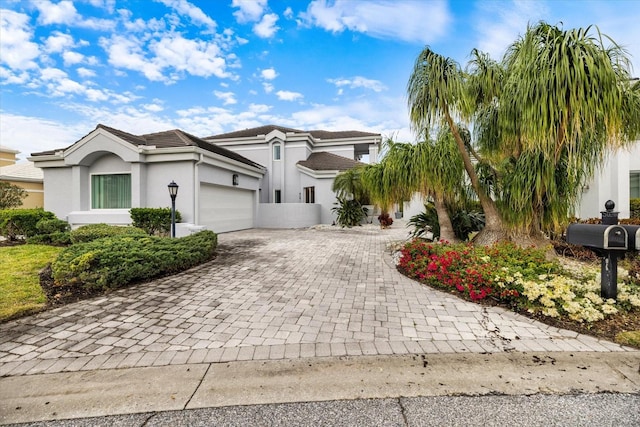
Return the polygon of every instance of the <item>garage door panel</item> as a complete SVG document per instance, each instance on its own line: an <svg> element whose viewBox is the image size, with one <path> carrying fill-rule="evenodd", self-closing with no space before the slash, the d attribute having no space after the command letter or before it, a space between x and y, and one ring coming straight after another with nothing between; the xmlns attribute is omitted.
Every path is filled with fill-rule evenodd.
<svg viewBox="0 0 640 427"><path fill-rule="evenodd" d="M232 187L224 187L205 184L201 184L200 193L200 202L199 223L206 226L211 230L218 233L253 228L254 226L254 191L240 189Z"/></svg>

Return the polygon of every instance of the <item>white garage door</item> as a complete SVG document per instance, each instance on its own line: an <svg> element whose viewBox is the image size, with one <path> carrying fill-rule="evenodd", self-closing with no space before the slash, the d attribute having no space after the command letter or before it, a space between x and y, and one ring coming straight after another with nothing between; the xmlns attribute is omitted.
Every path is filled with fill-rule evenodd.
<svg viewBox="0 0 640 427"><path fill-rule="evenodd" d="M199 224L207 226L207 229L218 233L253 228L254 226L254 191L246 190L230 187L225 187L206 184L201 184L200 191L200 199Z"/></svg>

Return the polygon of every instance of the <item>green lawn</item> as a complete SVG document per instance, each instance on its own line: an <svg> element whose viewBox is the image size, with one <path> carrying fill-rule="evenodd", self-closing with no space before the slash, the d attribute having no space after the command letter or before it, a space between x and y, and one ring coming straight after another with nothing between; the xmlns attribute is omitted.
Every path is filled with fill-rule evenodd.
<svg viewBox="0 0 640 427"><path fill-rule="evenodd" d="M0 247L0 293L0 322L26 313L38 310L44 306L46 298L39 284L39 271L55 258L62 248L43 245L20 245L16 246L6 246Z"/></svg>

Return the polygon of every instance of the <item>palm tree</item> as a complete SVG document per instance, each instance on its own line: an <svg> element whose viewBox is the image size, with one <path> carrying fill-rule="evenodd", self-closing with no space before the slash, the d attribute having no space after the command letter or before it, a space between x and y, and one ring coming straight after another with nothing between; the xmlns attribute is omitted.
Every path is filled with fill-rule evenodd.
<svg viewBox="0 0 640 427"><path fill-rule="evenodd" d="M485 151L501 159L504 219L515 233L537 239L546 231L555 231L566 224L569 211L575 205L585 182L602 162L608 150L616 148L637 137L640 102L639 92L631 87L628 61L622 48L595 28L595 35L590 34L593 28L565 30L542 22L527 28L527 32L509 48L503 60L504 74L501 78L501 89L497 95L499 102L494 104L495 120L477 120L475 125L498 138L493 141L483 140ZM612 45L605 47L602 40L607 40Z"/></svg>
<svg viewBox="0 0 640 427"><path fill-rule="evenodd" d="M459 132L458 124L454 121L454 115L462 119L470 117L469 101L465 94L465 79L462 71L457 63L453 60L436 53L427 47L418 56L408 83L407 89L411 123L413 128L420 131L431 128L435 125L443 125L448 127L452 134L465 170L478 197L484 211L486 220L485 228L477 235L474 241L480 244L488 244L506 238L502 218L494 201L481 184L471 159L468 148Z"/></svg>
<svg viewBox="0 0 640 427"><path fill-rule="evenodd" d="M521 242L538 242L544 231L554 231L566 223L569 210L574 206L583 185L601 163L607 151L622 146L640 135L640 87L630 79L629 64L623 49L595 28L595 36L591 35L592 27L565 31L542 22L528 28L525 34L511 45L501 62L493 61L485 54L474 49L469 67L464 74L456 62L425 48L419 55L408 83L408 101L412 126L420 130L437 125L447 125L453 135L465 169L486 215L486 227L474 241L483 245L508 236L506 226L512 239ZM466 141L455 123L455 118L473 122L474 142ZM472 156L481 175L474 169ZM611 45L605 48L603 40L607 40Z"/></svg>
<svg viewBox="0 0 640 427"><path fill-rule="evenodd" d="M358 166L342 172L336 176L332 185L332 190L336 193L339 198L352 199L357 201L361 204L367 204L368 200L368 194L362 183L362 166Z"/></svg>

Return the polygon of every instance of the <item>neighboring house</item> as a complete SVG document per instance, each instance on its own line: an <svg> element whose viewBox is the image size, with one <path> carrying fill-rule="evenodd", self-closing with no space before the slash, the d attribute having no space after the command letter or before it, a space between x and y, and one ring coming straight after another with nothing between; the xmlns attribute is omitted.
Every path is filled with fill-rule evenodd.
<svg viewBox="0 0 640 427"><path fill-rule="evenodd" d="M22 163L16 164L16 155L21 152L4 147L0 147L0 181L6 181L25 190L27 195L23 200L20 208L40 208L44 206L43 175L42 170L34 166L33 163Z"/></svg>
<svg viewBox="0 0 640 427"><path fill-rule="evenodd" d="M620 150L609 155L603 167L598 170L591 181L584 187L582 197L576 209L576 216L582 218L593 218L601 216L601 211L605 210L604 205L607 200L612 200L616 203L615 211L619 212L619 218L630 218L630 198L640 198L640 141L637 141L627 149Z"/></svg>
<svg viewBox="0 0 640 427"><path fill-rule="evenodd" d="M368 160L370 164L377 161L378 149L382 138L381 134L356 131L342 131L334 132L319 130L307 131L270 125L207 137L203 139L238 153L266 167L267 171L261 183L260 192L260 215L256 226L281 228L309 226L320 223L331 224L336 217L332 212L336 198L331 188L336 175L359 164L360 160Z"/></svg>
<svg viewBox="0 0 640 427"><path fill-rule="evenodd" d="M131 222L129 209L133 207L168 207L171 203L167 186L173 180L179 185L175 208L181 213L183 222L177 229L177 235L189 234L190 225L203 225L216 232L254 228L258 207L258 194L261 180L266 171L262 166L242 156L179 130L175 130L143 135L135 135L99 124L93 131L72 145L64 149L33 153L30 159L43 171L45 192L44 207L59 218L67 220L73 227L94 223L127 224Z"/></svg>

